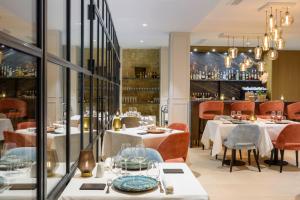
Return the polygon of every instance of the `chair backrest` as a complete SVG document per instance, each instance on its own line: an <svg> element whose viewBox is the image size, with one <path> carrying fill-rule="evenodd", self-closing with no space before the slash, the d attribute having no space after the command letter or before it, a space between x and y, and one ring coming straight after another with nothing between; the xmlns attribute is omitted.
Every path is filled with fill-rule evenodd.
<svg viewBox="0 0 300 200"><path fill-rule="evenodd" d="M159 146L158 149L158 151L161 155L164 160L174 159L179 158L183 158L185 162L187 156L189 143L189 139L190 135L189 132L185 132L183 133L177 133L169 135Z"/></svg>
<svg viewBox="0 0 300 200"><path fill-rule="evenodd" d="M139 120L140 122L139 118L135 117L124 117L121 119L121 123L126 125L126 128L132 128L139 127L140 125Z"/></svg>
<svg viewBox="0 0 300 200"><path fill-rule="evenodd" d="M277 138L276 143L276 147L280 149L283 149L286 143L300 144L300 124L289 124L283 129Z"/></svg>
<svg viewBox="0 0 300 200"><path fill-rule="evenodd" d="M8 131L4 131L3 133L4 137L4 143L15 143L17 147L35 147L36 145L36 136L27 134L29 135L21 134L17 133Z"/></svg>
<svg viewBox="0 0 300 200"><path fill-rule="evenodd" d="M250 124L244 124L240 125L237 125L232 131L229 135L226 140L226 146L230 148L234 148L237 145L248 144L252 144L256 146L258 145L258 143L260 132L259 127L258 125Z"/></svg>
<svg viewBox="0 0 300 200"><path fill-rule="evenodd" d="M27 114L27 103L24 101L19 99L13 98L6 98L1 100L0 101L0 112L6 114L7 117L25 117Z"/></svg>
<svg viewBox="0 0 300 200"><path fill-rule="evenodd" d="M190 131L189 130L188 126L186 124L182 123L171 123L168 127L168 128L176 130L180 130L186 132Z"/></svg>
<svg viewBox="0 0 300 200"><path fill-rule="evenodd" d="M260 115L270 115L272 111L281 111L283 114L284 110L284 102L282 101L266 101L268 102L261 103L259 106Z"/></svg>
<svg viewBox="0 0 300 200"><path fill-rule="evenodd" d="M30 121L26 122L21 122L17 124L17 129L22 129L31 128L35 128L36 126L36 122L34 121Z"/></svg>
<svg viewBox="0 0 300 200"><path fill-rule="evenodd" d="M294 119L299 119L300 117L300 102L298 102L290 104L287 106L287 110L288 118L293 120Z"/></svg>
<svg viewBox="0 0 300 200"><path fill-rule="evenodd" d="M224 102L220 101L206 101L199 104L199 118L204 118L203 115L206 114L223 115L224 109Z"/></svg>
<svg viewBox="0 0 300 200"><path fill-rule="evenodd" d="M255 103L251 101L238 101L240 102L235 102L231 104L231 111L241 111L243 115L244 114L250 115L254 114L255 110Z"/></svg>

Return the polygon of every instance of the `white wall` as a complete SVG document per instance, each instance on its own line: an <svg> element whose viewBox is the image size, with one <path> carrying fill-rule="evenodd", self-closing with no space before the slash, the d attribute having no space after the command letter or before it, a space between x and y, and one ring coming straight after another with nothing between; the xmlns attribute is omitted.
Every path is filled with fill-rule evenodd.
<svg viewBox="0 0 300 200"><path fill-rule="evenodd" d="M168 47L162 47L160 50L160 110L163 105L168 105L169 87L169 58L168 51L169 51ZM161 112L159 112L160 114L159 118L160 117L159 121L161 122ZM166 118L167 120L167 115Z"/></svg>

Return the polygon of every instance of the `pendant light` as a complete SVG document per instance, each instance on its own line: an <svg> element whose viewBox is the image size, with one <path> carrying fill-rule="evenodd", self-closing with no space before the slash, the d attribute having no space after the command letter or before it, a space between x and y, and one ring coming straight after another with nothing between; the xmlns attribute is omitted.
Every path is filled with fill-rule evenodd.
<svg viewBox="0 0 300 200"><path fill-rule="evenodd" d="M224 65L226 68L230 68L232 63L232 59L227 53L224 58ZM229 48L229 37L228 35L227 45Z"/></svg>
<svg viewBox="0 0 300 200"><path fill-rule="evenodd" d="M265 65L266 64L262 61L261 61L257 63L257 70L260 72L264 72L265 70L264 71Z"/></svg>
<svg viewBox="0 0 300 200"><path fill-rule="evenodd" d="M283 38L282 37L280 38L275 42L275 46L277 50L281 50L285 48L285 42Z"/></svg>
<svg viewBox="0 0 300 200"><path fill-rule="evenodd" d="M246 57L243 62L244 62L244 63L246 67L246 68L250 68L252 66L253 62L251 58L247 55L245 53ZM243 48L244 46L244 35L243 37ZM249 43L248 42L248 36L247 39L247 48Z"/></svg>
<svg viewBox="0 0 300 200"><path fill-rule="evenodd" d="M259 37L257 38L258 40L258 44L256 48L254 48L254 55L256 60L260 60L261 59L263 50L262 47L259 46Z"/></svg>
<svg viewBox="0 0 300 200"><path fill-rule="evenodd" d="M241 72L245 72L247 68L244 62L242 62L239 64L240 70Z"/></svg>
<svg viewBox="0 0 300 200"><path fill-rule="evenodd" d="M235 47L234 46L234 36L233 39L233 47L232 47L228 49L228 55L233 59L235 59L237 57L238 53L238 49Z"/></svg>
<svg viewBox="0 0 300 200"><path fill-rule="evenodd" d="M267 52L269 53L267 54L269 59L272 60L276 60L278 57L278 51L276 49L272 48L269 48L271 49Z"/></svg>
<svg viewBox="0 0 300 200"><path fill-rule="evenodd" d="M268 16L267 10L266 12L266 29L265 34L263 38L263 45L262 47L264 51L268 51L270 46L270 42L268 32L267 30L268 24L267 18L268 20L267 14Z"/></svg>
<svg viewBox="0 0 300 200"><path fill-rule="evenodd" d="M286 27L291 25L292 23L293 25L294 19L293 17L289 12L287 7L287 12L286 10L285 14L281 19L281 25Z"/></svg>
<svg viewBox="0 0 300 200"><path fill-rule="evenodd" d="M281 37L282 31L281 27L279 25L278 27L277 20L277 8L276 10L276 20L274 28L272 34L272 38L275 42L276 41Z"/></svg>
<svg viewBox="0 0 300 200"><path fill-rule="evenodd" d="M272 12L272 6L271 8L271 13L268 18L268 26L270 33L272 33L275 26L275 19Z"/></svg>

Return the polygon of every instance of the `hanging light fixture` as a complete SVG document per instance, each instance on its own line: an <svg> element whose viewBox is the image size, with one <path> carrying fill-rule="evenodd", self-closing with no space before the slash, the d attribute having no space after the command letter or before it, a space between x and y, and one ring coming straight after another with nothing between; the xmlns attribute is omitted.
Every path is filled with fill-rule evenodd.
<svg viewBox="0 0 300 200"><path fill-rule="evenodd" d="M256 60L260 60L262 55L263 50L262 47L259 46L259 37L257 38L258 40L258 44L256 48L254 48L254 55Z"/></svg>
<svg viewBox="0 0 300 200"><path fill-rule="evenodd" d="M285 42L283 38L282 37L280 38L275 42L275 46L277 50L281 50L285 48Z"/></svg>
<svg viewBox="0 0 300 200"><path fill-rule="evenodd" d="M267 54L269 59L272 60L276 60L278 57L278 51L276 49L272 48L269 48L271 49L267 52L269 53Z"/></svg>
<svg viewBox="0 0 300 200"><path fill-rule="evenodd" d="M258 62L257 65L257 70L260 72L264 72L265 71L264 67L265 69L265 64L262 60L261 62Z"/></svg>
<svg viewBox="0 0 300 200"><path fill-rule="evenodd" d="M232 47L228 49L228 55L233 59L235 59L237 57L238 53L238 49L235 47L234 46L234 36L233 39L233 47Z"/></svg>
<svg viewBox="0 0 300 200"><path fill-rule="evenodd" d="M232 59L227 53L224 57L224 65L226 68L230 68L232 63ZM229 46L229 37L228 35L227 46Z"/></svg>
<svg viewBox="0 0 300 200"><path fill-rule="evenodd" d="M271 12L268 18L268 24L270 33L272 33L275 26L275 19L272 12L272 6L271 8Z"/></svg>
<svg viewBox="0 0 300 200"><path fill-rule="evenodd" d="M245 72L247 68L244 62L242 62L239 64L240 70L241 72Z"/></svg>
<svg viewBox="0 0 300 200"><path fill-rule="evenodd" d="M275 42L281 37L282 31L281 27L277 25L277 8L276 11L276 19L274 28L272 34L272 38Z"/></svg>
<svg viewBox="0 0 300 200"><path fill-rule="evenodd" d="M270 46L270 42L268 33L267 29L268 23L267 19L269 18L267 16L268 14L266 10L266 29L263 39L263 45L262 47L264 51L268 51Z"/></svg>
<svg viewBox="0 0 300 200"><path fill-rule="evenodd" d="M287 12L286 10L285 14L281 19L281 25L286 27L291 25L292 23L293 25L294 19L293 17L289 12L287 7Z"/></svg>

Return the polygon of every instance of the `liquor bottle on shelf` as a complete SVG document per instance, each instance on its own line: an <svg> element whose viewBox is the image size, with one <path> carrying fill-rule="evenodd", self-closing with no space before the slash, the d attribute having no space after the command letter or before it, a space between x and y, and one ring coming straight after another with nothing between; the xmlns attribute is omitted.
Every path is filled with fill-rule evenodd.
<svg viewBox="0 0 300 200"><path fill-rule="evenodd" d="M236 70L236 73L235 80L239 80L240 78L239 70Z"/></svg>

